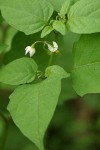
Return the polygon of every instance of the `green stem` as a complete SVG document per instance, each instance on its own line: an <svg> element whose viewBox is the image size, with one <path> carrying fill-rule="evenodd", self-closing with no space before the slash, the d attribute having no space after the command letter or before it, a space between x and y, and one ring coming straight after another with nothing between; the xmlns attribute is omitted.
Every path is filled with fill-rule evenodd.
<svg viewBox="0 0 100 150"><path fill-rule="evenodd" d="M55 54L52 53L49 60L48 66L51 66L53 61L53 55Z"/></svg>
<svg viewBox="0 0 100 150"><path fill-rule="evenodd" d="M33 47L38 43L48 44L47 43L46 41L37 41L33 43L32 46Z"/></svg>

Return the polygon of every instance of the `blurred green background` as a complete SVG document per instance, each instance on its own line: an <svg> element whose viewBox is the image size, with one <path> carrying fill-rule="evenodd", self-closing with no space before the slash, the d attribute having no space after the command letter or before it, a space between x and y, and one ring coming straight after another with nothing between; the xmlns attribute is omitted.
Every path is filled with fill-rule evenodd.
<svg viewBox="0 0 100 150"><path fill-rule="evenodd" d="M58 104L57 108L45 135L44 142L46 150L100 150L100 94L88 94L83 97L79 97L74 90L71 85L71 78L62 80L62 90L60 95ZM20 131L15 125L12 120L9 113L6 108L9 102L9 95L11 94L15 87L10 86L6 85L0 83L0 150L38 150L33 143L30 142ZM14 60L18 58L24 57L24 50L26 46L31 44L40 38L40 33L35 33L37 34L27 36L23 33L17 31L7 24L2 18L0 13L0 45L3 44L3 49L0 49L0 68L5 65ZM58 39L59 47L60 52L59 55L55 54L53 64L57 64L61 66L70 73L73 63L73 58L72 51L73 45L81 36L76 34L67 32L65 36L63 37L59 35ZM48 64L49 55L43 50L42 45L37 46L38 51L36 53L34 57L35 61L39 64L39 69L44 71L45 68ZM54 35L52 32L51 34L44 39L52 42L54 39Z"/></svg>

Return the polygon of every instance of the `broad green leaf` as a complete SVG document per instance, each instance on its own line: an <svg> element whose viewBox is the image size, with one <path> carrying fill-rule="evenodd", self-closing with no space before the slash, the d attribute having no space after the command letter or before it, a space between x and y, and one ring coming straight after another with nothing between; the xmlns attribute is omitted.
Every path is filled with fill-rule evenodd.
<svg viewBox="0 0 100 150"><path fill-rule="evenodd" d="M8 46L6 44L0 43L0 54L4 53Z"/></svg>
<svg viewBox="0 0 100 150"><path fill-rule="evenodd" d="M20 58L22 59L18 59L10 63L4 67L3 68L0 72L0 82L7 84L14 85L18 85L26 83L28 83L32 82L35 78L35 77L37 70L37 65L34 61L33 59L29 58Z"/></svg>
<svg viewBox="0 0 100 150"><path fill-rule="evenodd" d="M71 2L71 0L66 0L63 4L59 14L62 18L65 18L65 16L67 13L69 9Z"/></svg>
<svg viewBox="0 0 100 150"><path fill-rule="evenodd" d="M53 31L53 27L49 26L47 26L42 30L41 37L42 38L49 34Z"/></svg>
<svg viewBox="0 0 100 150"><path fill-rule="evenodd" d="M83 95L89 93L99 93L100 91L100 34L98 33L99 34L84 35L81 37L79 41L75 44L74 49L74 69L72 70L72 74L73 86L77 93L82 96Z"/></svg>
<svg viewBox="0 0 100 150"><path fill-rule="evenodd" d="M100 32L100 0L81 0L77 2L70 8L68 16L68 23L67 25L70 31L77 33L89 33Z"/></svg>
<svg viewBox="0 0 100 150"><path fill-rule="evenodd" d="M27 1L23 0L13 0L15 1L9 0L0 0L0 6L2 14L4 18L9 24L15 28L20 31L22 31L26 34L32 34L41 30L47 23L51 16L53 12L53 9L51 5L45 0L31 0Z"/></svg>
<svg viewBox="0 0 100 150"><path fill-rule="evenodd" d="M58 99L61 89L61 80L62 78L66 78L70 75L68 73L64 71L64 69L58 66L51 66L46 69L46 73L44 74L48 77L45 80L39 83L35 84L21 85L23 86L18 87L10 97L10 102L8 106L8 110L9 110L14 121L16 125L17 125L24 135L28 137L31 141L35 143L40 150L44 150L43 142L43 138L46 130L54 113L57 103Z"/></svg>
<svg viewBox="0 0 100 150"><path fill-rule="evenodd" d="M61 33L63 35L67 34L66 33L66 28L65 24L61 21L56 21L56 19L53 23L53 28L57 31Z"/></svg>

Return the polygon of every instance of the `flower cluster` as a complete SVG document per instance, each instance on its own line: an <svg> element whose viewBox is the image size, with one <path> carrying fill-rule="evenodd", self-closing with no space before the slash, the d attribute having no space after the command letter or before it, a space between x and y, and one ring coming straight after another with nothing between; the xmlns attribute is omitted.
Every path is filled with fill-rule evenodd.
<svg viewBox="0 0 100 150"><path fill-rule="evenodd" d="M35 54L36 50L35 49L34 44L31 46L27 46L25 49L25 54L26 56L29 52L30 57L31 57ZM57 52L58 50L58 44L57 43L53 41L53 45L50 44L46 42L45 44L47 45L49 51L52 52Z"/></svg>

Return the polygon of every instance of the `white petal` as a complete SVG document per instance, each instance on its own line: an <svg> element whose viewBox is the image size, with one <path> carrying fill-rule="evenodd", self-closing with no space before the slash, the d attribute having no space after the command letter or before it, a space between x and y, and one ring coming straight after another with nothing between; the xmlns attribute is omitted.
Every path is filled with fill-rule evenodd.
<svg viewBox="0 0 100 150"><path fill-rule="evenodd" d="M29 53L27 52L30 52L31 48L31 46L27 46L25 49L25 55Z"/></svg>
<svg viewBox="0 0 100 150"><path fill-rule="evenodd" d="M30 51L31 50L31 46L27 46L25 49L25 51Z"/></svg>
<svg viewBox="0 0 100 150"><path fill-rule="evenodd" d="M53 45L55 49L56 47L56 51L58 48L58 44L57 43L53 41Z"/></svg>
<svg viewBox="0 0 100 150"><path fill-rule="evenodd" d="M54 48L49 44L48 43L48 48L52 53L54 50Z"/></svg>
<svg viewBox="0 0 100 150"><path fill-rule="evenodd" d="M57 48L53 48L53 52L57 51L58 49Z"/></svg>
<svg viewBox="0 0 100 150"><path fill-rule="evenodd" d="M31 51L29 53L31 58L35 53L35 48L31 48Z"/></svg>
<svg viewBox="0 0 100 150"><path fill-rule="evenodd" d="M27 55L29 51L28 48L25 53L25 55Z"/></svg>

